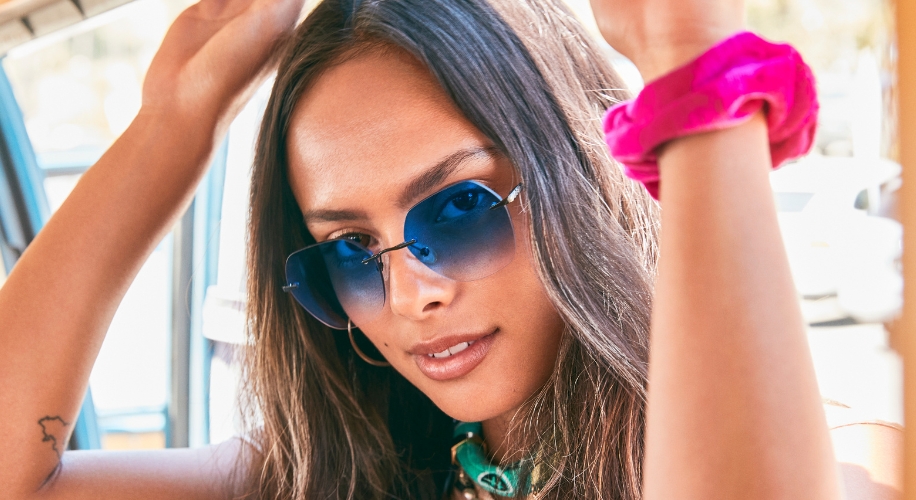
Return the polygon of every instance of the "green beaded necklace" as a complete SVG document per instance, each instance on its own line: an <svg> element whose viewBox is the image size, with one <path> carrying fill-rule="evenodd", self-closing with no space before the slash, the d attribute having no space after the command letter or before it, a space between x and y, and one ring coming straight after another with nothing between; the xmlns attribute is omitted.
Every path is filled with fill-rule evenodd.
<svg viewBox="0 0 916 500"><path fill-rule="evenodd" d="M452 448L452 461L459 469L458 487L463 490L472 486L465 483L469 480L487 492L505 497L514 498L520 491L518 482L520 462L506 466L493 465L488 461L484 448L482 436L482 425L478 422L457 422L453 436L458 441ZM521 493L527 493L530 485L526 485Z"/></svg>

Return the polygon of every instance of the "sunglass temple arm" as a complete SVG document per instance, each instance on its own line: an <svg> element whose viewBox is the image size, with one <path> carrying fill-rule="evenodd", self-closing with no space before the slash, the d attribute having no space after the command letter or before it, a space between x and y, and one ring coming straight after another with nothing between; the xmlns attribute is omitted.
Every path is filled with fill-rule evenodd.
<svg viewBox="0 0 916 500"><path fill-rule="evenodd" d="M521 191L523 186L520 182L506 197L498 202L494 203L490 208L490 210L496 209L500 207L505 206L512 202L517 198Z"/></svg>

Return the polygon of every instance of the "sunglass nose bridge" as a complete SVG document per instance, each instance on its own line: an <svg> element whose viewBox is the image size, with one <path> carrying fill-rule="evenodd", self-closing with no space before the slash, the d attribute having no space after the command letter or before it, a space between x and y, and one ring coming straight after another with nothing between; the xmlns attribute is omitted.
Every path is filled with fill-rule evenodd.
<svg viewBox="0 0 916 500"><path fill-rule="evenodd" d="M379 259L382 255L386 253L404 248L417 243L417 239L411 239L411 240L403 242L399 244L382 250L362 260L362 264L367 264L372 261Z"/></svg>

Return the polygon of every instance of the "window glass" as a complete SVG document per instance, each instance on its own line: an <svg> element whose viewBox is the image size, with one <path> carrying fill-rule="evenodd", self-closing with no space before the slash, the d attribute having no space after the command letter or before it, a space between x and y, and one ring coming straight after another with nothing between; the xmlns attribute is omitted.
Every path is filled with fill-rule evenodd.
<svg viewBox="0 0 916 500"><path fill-rule="evenodd" d="M780 224L807 323L822 395L870 412L876 418L898 422L902 419L899 360L889 349L882 322L893 318L899 309L902 281L899 276L900 226L892 219L894 190L900 183L895 148L890 4L884 0L749 0L749 24L770 39L793 42L815 70L822 106L814 155L773 174L774 195L781 209ZM16 48L3 62L24 113L26 125L45 177L44 184L52 210L60 206L83 172L125 128L139 108L142 77L170 22L192 0L137 0L123 8ZM156 249L131 288L115 318L92 375L91 384L106 448L161 447L164 442L171 293L172 245L169 238ZM210 431L213 442L238 432L235 413L236 355L243 345L245 222L247 190L254 141L267 93L266 85L231 127L229 135L216 284L206 292L202 332L215 343L211 370ZM630 61L609 52L626 85L637 91L643 83ZM587 0L566 0L597 38Z"/></svg>
<svg viewBox="0 0 916 500"><path fill-rule="evenodd" d="M901 359L892 351L884 323L898 316L902 303L902 278L899 267L902 230L894 215L895 190L884 186L899 186L900 166L896 163L893 60L892 2L865 0L749 0L749 25L769 38L794 44L815 71L821 106L815 148L809 157L770 175L780 205L788 201L795 209L778 214L803 313L810 326L809 337L822 396L843 403L876 419L903 423Z"/></svg>
<svg viewBox="0 0 916 500"><path fill-rule="evenodd" d="M799 212L803 210L813 196L813 193L780 192L775 192L777 210L781 212Z"/></svg>
<svg viewBox="0 0 916 500"><path fill-rule="evenodd" d="M900 251L898 223L881 215L873 200L893 198L884 185L899 185L899 166L883 158L893 156L890 56L888 3L865 0L851 0L838 7L831 0L751 0L749 9L751 26L771 39L793 42L813 66L820 89L822 107L814 160L784 169L774 180L774 196L784 217L780 220L808 328L822 395L890 421L902 421L900 361L890 349L882 322L898 312L901 281L894 263ZM208 290L203 333L217 343L211 373L211 439L216 442L238 431L234 410L234 390L237 379L236 353L243 348L244 268L244 207L235 200L247 199L248 177L254 140L267 92L263 90L231 126L221 227L218 281ZM630 90L638 91L643 83L633 63L609 50L611 60ZM587 0L566 0L570 7L597 39L601 39ZM863 213L856 201L867 192L869 213ZM848 181L838 190L837 176ZM847 271L861 268L870 270L856 274ZM855 117L866 117L865 124Z"/></svg>
<svg viewBox="0 0 916 500"><path fill-rule="evenodd" d="M56 210L71 192L84 170L94 163L131 121L139 108L141 83L146 69L170 23L190 1L186 0L139 0L130 4L67 29L32 41L11 51L3 62L22 112L44 179L44 186L51 209ZM113 320L90 378L90 384L104 449L164 448L168 392L172 241L169 236L155 249L131 286Z"/></svg>
<svg viewBox="0 0 916 500"><path fill-rule="evenodd" d="M814 70L821 106L815 148L810 156L771 174L783 237L806 322L822 396L853 407L873 418L902 423L902 373L900 358L889 347L889 336L882 323L895 319L902 305L902 278L899 267L902 231L895 214L896 190L899 186L900 168L896 163L895 92L892 2L885 0L747 0L749 28L772 40L793 43ZM587 0L567 0L571 7L597 35ZM638 90L638 75L633 76L633 67L618 57L615 66L633 90Z"/></svg>
<svg viewBox="0 0 916 500"><path fill-rule="evenodd" d="M238 410L238 387L240 374L239 355L245 344L245 290L247 280L245 247L248 210L248 196L251 166L254 158L254 145L272 85L271 80L262 86L232 124L229 131L223 200L220 216L219 252L216 283L207 290L203 316L203 334L214 343L214 353L210 368L210 442L220 442L242 431Z"/></svg>
<svg viewBox="0 0 916 500"><path fill-rule="evenodd" d="M139 109L142 78L172 19L191 2L187 0L138 0L111 12L64 30L35 40L12 50L5 61L5 67L24 115L27 129L40 166L44 168L79 170L91 165L126 127Z"/></svg>

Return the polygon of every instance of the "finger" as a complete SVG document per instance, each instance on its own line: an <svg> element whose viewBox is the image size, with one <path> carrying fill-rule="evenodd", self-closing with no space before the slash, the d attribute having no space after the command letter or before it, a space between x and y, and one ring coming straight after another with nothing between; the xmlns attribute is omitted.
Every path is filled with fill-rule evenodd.
<svg viewBox="0 0 916 500"><path fill-rule="evenodd" d="M227 22L246 11L254 2L254 0L202 0L193 6L193 15L197 18L204 20L222 21Z"/></svg>
<svg viewBox="0 0 916 500"><path fill-rule="evenodd" d="M275 61L274 54L281 40L288 36L294 28L302 2L298 0L273 1L268 5L252 6L242 14L232 19L214 33L188 63L186 75L194 75L196 81L185 83L199 87L209 87L214 95L224 95L228 97L245 87Z"/></svg>

